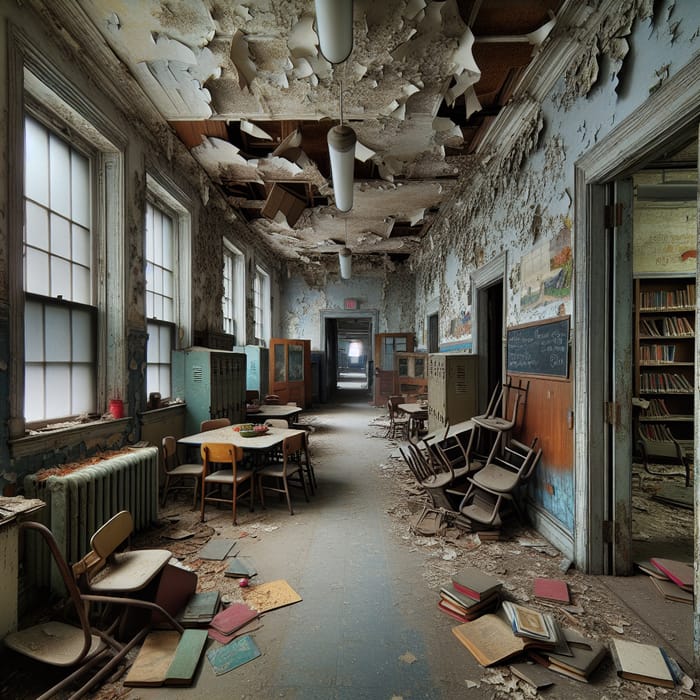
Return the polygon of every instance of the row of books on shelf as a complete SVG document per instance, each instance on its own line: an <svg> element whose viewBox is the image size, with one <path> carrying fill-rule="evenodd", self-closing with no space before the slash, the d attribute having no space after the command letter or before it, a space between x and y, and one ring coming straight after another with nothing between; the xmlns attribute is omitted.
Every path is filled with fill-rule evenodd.
<svg viewBox="0 0 700 700"><path fill-rule="evenodd" d="M641 391L649 393L657 392L668 393L686 393L694 391L692 385L685 376L675 373L669 373L649 372L640 375L640 383Z"/></svg>
<svg viewBox="0 0 700 700"><path fill-rule="evenodd" d="M669 336L690 337L694 336L694 329L689 319L683 316L669 316L669 317L650 319L640 318L640 334L643 336L650 336L654 337L665 336Z"/></svg>
<svg viewBox="0 0 700 700"><path fill-rule="evenodd" d="M673 344L651 344L649 345L641 345L639 349L640 360L648 362L650 361L657 362L674 362L676 355L676 346Z"/></svg>
<svg viewBox="0 0 700 700"><path fill-rule="evenodd" d="M558 674L586 683L608 654L608 647L601 641L587 637L576 630L561 626L554 616L515 602L501 599L502 582L474 567L468 567L451 578L451 582L440 589L440 609L453 617L457 617L450 605L461 610L466 619L451 632L482 666L487 667L522 657L530 662L511 665L510 670L518 677L537 688L552 684L533 669L543 667ZM685 680L685 675L677 662L658 646L612 638L610 645L610 651L619 677L664 687L674 688ZM554 582L563 584L552 589L550 585L540 585L539 590L547 599L559 602L569 602L569 593L566 582L552 579L541 579L547 584ZM538 588L535 584L536 598Z"/></svg>
<svg viewBox="0 0 700 700"><path fill-rule="evenodd" d="M651 417L664 417L673 415L667 406L665 399L661 398L651 398L648 405L644 413L644 416Z"/></svg>
<svg viewBox="0 0 700 700"><path fill-rule="evenodd" d="M654 290L642 291L640 294L640 305L642 310L671 309L679 309L694 308L696 299L695 284L688 284L683 288L668 290Z"/></svg>

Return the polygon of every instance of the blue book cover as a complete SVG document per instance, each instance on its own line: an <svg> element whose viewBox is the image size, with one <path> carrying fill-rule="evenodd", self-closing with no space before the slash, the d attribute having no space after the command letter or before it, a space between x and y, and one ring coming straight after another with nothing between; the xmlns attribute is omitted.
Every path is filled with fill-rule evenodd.
<svg viewBox="0 0 700 700"><path fill-rule="evenodd" d="M230 671L260 656L261 653L250 634L235 639L231 642L225 645L207 652L207 657L216 675L221 675Z"/></svg>

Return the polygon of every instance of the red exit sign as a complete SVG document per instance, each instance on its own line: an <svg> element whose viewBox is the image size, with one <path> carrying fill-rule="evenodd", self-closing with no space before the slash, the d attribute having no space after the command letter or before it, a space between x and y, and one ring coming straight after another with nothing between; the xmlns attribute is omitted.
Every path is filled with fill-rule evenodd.
<svg viewBox="0 0 700 700"><path fill-rule="evenodd" d="M358 308L358 300L353 298L346 298L344 301L344 309L347 310L357 310Z"/></svg>

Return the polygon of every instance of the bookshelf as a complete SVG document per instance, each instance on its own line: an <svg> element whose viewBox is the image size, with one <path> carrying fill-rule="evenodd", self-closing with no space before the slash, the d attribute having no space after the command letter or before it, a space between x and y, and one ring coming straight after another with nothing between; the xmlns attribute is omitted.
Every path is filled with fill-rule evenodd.
<svg viewBox="0 0 700 700"><path fill-rule="evenodd" d="M635 305L634 387L636 396L649 405L638 412L636 431L646 456L675 458L683 452L692 452L694 413L695 277L667 277L663 278L636 278L634 291Z"/></svg>

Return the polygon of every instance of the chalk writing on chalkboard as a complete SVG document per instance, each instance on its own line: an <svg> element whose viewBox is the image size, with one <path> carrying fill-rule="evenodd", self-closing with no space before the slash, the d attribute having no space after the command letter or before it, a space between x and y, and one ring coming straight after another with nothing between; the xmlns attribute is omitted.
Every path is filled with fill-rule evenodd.
<svg viewBox="0 0 700 700"><path fill-rule="evenodd" d="M561 377L566 378L568 374L569 356L569 316L549 321L510 328L507 332L507 372Z"/></svg>

